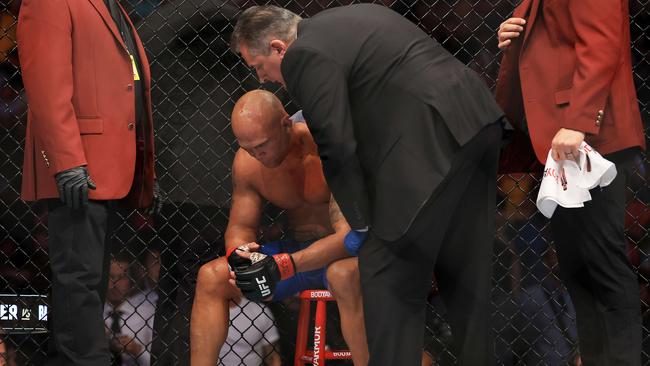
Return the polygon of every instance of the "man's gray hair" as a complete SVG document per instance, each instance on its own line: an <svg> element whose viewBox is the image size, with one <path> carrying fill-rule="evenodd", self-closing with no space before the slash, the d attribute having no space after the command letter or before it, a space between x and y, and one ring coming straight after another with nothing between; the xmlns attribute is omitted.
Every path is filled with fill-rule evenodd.
<svg viewBox="0 0 650 366"><path fill-rule="evenodd" d="M271 50L269 46L270 39L278 39L288 42L295 41L297 25L302 18L296 14L286 9L270 5L263 6L253 6L244 11L239 17L231 37L230 46L231 50L240 54L240 46L245 45L250 53L260 55L268 55Z"/></svg>

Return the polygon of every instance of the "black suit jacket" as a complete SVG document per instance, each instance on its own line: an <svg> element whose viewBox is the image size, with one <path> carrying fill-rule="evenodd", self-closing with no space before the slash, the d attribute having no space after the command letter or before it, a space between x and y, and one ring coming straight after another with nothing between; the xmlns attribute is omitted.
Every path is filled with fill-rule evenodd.
<svg viewBox="0 0 650 366"><path fill-rule="evenodd" d="M282 74L289 92L302 106L305 117L319 150L326 179L335 198L353 229L369 226L383 240L395 240L406 232L422 207L447 173L455 152L486 125L496 121L503 115L485 84L479 77L413 24L388 8L371 4L359 4L326 10L299 23L297 39L291 44L282 61Z"/></svg>

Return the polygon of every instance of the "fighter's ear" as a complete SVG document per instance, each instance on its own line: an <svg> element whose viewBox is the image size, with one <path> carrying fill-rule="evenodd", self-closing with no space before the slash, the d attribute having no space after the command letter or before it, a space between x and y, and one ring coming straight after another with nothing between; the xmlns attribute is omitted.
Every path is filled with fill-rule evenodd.
<svg viewBox="0 0 650 366"><path fill-rule="evenodd" d="M273 39L270 43L272 53L276 53L280 55L280 56L284 56L285 53L288 47L287 43L281 40L277 39Z"/></svg>
<svg viewBox="0 0 650 366"><path fill-rule="evenodd" d="M293 124L294 123L293 121L288 114L284 114L286 115L282 118L282 126L284 127L288 127L290 128Z"/></svg>

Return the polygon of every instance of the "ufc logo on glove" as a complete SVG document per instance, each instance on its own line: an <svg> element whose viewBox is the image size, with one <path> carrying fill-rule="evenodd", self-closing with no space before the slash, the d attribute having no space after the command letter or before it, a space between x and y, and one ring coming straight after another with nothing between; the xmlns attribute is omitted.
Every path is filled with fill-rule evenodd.
<svg viewBox="0 0 650 366"><path fill-rule="evenodd" d="M257 278L255 279L257 283L263 297L269 296L271 293L271 291L269 287L266 283L267 282L265 276L260 277L262 278Z"/></svg>

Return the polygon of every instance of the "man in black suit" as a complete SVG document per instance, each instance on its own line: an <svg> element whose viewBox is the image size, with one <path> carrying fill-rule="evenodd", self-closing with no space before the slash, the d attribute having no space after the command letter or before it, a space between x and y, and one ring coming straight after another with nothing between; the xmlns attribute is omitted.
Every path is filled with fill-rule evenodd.
<svg viewBox="0 0 650 366"><path fill-rule="evenodd" d="M387 8L368 3L326 10L306 20L287 10L271 6L253 7L242 13L233 33L231 46L257 73L260 80L282 83L301 107L319 150L326 179L352 229L346 238L346 246L361 246L359 257L371 365L419 365L425 312L425 301L435 267L440 292L447 306L454 336L454 346L460 365L487 365L491 357L489 326L489 296L494 225L496 171L502 128L502 112L479 77L413 24ZM275 268L254 268L260 272L258 280L274 279Z"/></svg>

